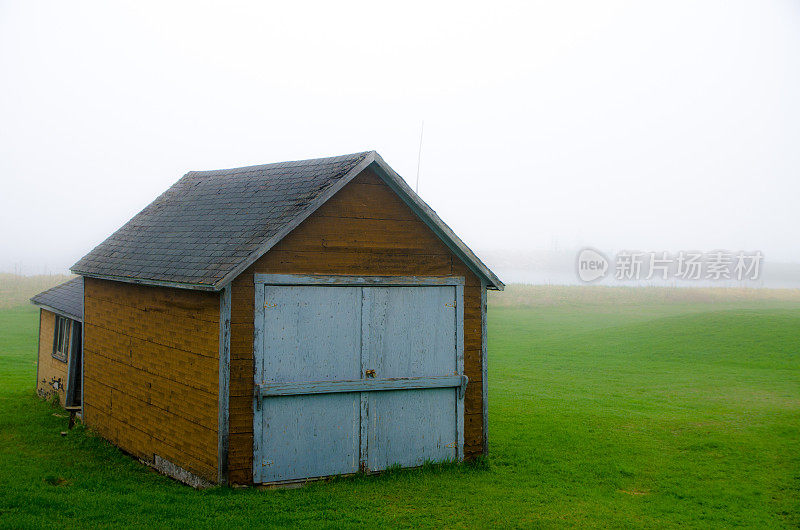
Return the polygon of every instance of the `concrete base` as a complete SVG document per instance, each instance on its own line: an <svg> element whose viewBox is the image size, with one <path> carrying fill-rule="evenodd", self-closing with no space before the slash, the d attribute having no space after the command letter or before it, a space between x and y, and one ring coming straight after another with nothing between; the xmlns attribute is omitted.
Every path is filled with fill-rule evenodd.
<svg viewBox="0 0 800 530"><path fill-rule="evenodd" d="M198 489L203 489L215 486L216 485L182 468L163 458L158 455L154 455L154 463L144 462L148 465L152 467L161 473L192 487Z"/></svg>

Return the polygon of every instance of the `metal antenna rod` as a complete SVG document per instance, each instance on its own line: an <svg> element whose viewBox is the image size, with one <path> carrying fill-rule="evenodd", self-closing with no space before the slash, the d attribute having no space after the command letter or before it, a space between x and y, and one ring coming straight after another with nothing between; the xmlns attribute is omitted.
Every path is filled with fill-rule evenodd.
<svg viewBox="0 0 800 530"><path fill-rule="evenodd" d="M424 129L424 119L421 123L420 140L419 142L418 161L415 192L418 193L419 189L419 177L420 173L421 155L422 146Z"/></svg>

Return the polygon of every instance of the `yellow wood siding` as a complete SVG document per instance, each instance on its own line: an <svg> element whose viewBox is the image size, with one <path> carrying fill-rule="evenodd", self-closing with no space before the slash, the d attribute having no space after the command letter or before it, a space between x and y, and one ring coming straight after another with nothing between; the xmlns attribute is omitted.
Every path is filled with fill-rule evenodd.
<svg viewBox="0 0 800 530"><path fill-rule="evenodd" d="M219 294L213 293L137 285L89 278L85 278L84 306L84 421L106 438L131 454L148 461L157 455L205 479L217 482L217 449Z"/></svg>

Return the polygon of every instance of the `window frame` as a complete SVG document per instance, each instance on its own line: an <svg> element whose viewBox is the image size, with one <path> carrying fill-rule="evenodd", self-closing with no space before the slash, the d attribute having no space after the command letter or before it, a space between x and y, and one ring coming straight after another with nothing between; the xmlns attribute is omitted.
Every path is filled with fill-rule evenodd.
<svg viewBox="0 0 800 530"><path fill-rule="evenodd" d="M55 314L54 336L52 357L57 360L66 363L68 362L72 340L72 319Z"/></svg>

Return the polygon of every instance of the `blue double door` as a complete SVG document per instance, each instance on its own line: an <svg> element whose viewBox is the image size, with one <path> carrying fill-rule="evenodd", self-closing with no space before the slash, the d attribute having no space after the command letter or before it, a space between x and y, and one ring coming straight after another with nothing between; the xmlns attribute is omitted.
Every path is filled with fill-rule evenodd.
<svg viewBox="0 0 800 530"><path fill-rule="evenodd" d="M368 471L379 471L395 465L406 466L460 458L463 452L463 392L452 381L463 372L463 341L458 320L459 291L456 285L415 286L315 285L264 285L256 294L264 299L256 338L264 342L256 351L256 389L268 389L254 401L254 476L256 482L276 482Z"/></svg>

